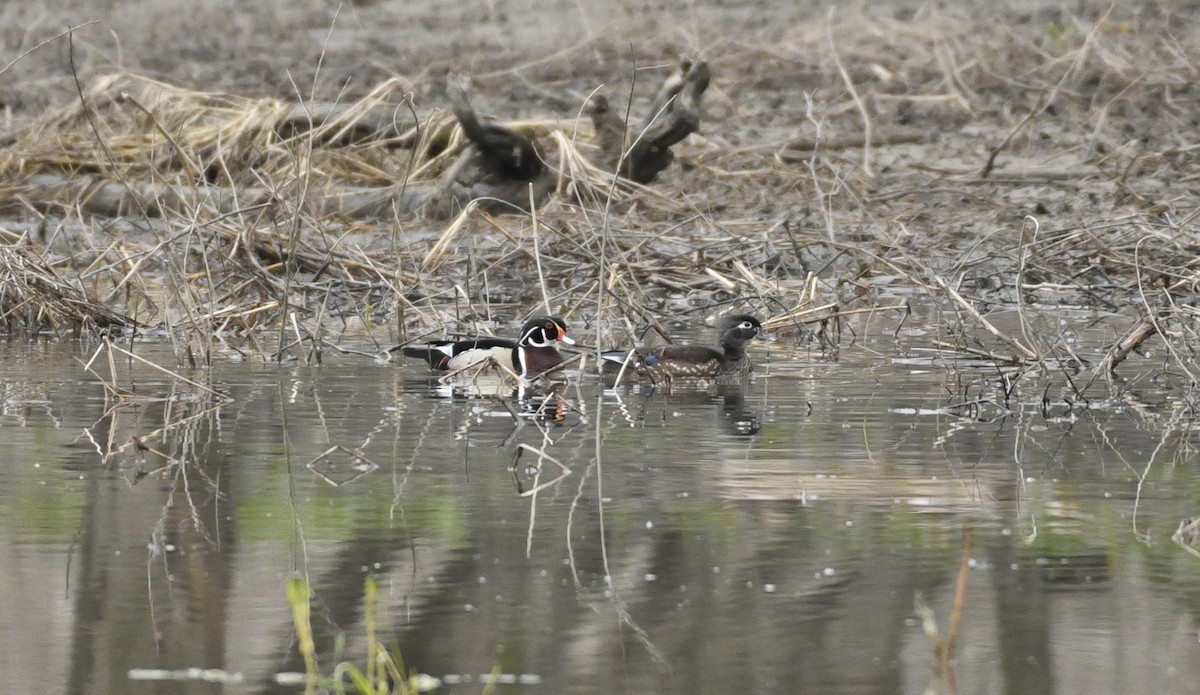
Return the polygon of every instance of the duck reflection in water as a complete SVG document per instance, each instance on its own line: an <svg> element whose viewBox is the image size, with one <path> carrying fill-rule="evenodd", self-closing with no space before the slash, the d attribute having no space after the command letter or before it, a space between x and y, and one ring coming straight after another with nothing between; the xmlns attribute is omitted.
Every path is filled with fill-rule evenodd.
<svg viewBox="0 0 1200 695"><path fill-rule="evenodd" d="M628 423L637 426L645 426L648 421L659 420L665 424L674 411L681 407L694 411L712 407L717 429L723 434L742 437L755 435L760 431L763 417L763 412L749 407L747 400L748 385L743 383L730 384L718 384L683 390L678 388L666 389L651 384L639 384L624 397L618 393L617 399Z"/></svg>
<svg viewBox="0 0 1200 695"><path fill-rule="evenodd" d="M431 384L430 397L463 403L468 402L477 404L472 410L475 421L481 423L487 418L511 418L516 422L533 421L562 426L567 420L568 415L574 408L566 396L569 383L566 379L541 378L532 382L498 377L492 373L476 379L465 380L443 378Z"/></svg>
<svg viewBox="0 0 1200 695"><path fill-rule="evenodd" d="M722 397L722 407L718 414L720 429L726 434L736 436L752 436L757 434L761 427L761 419L759 413L747 409L744 389L740 386L728 386L723 388L726 392Z"/></svg>

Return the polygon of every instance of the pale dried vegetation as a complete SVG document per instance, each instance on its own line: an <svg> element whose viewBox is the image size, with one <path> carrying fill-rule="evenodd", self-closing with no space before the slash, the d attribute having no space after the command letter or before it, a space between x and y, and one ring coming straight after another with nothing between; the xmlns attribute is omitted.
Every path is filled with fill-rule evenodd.
<svg viewBox="0 0 1200 695"><path fill-rule="evenodd" d="M473 204L442 220L423 208L462 140L440 97L444 74L386 78L351 96L319 99L300 86L292 99L193 88L124 71L80 78L78 94L13 126L0 140L0 320L9 336L132 328L170 335L185 354L207 358L227 347L272 357L319 354L321 346L385 345L450 328L464 331L548 309L596 330L601 342L623 344L666 317L696 317L737 308L772 317L770 328L832 355L847 338L840 323L855 312L888 311L895 323L912 301L931 297L944 339L927 347L1002 364L1092 371L1071 381L1077 393L1149 339L1166 339L1172 364L1187 375L1196 336L1198 158L1196 64L1200 28L1154 4L1138 8L991 10L844 12L778 28L767 42L737 36L699 46L652 41L663 66L681 49L700 52L713 68L703 128L676 149L676 163L648 187L616 179L591 163L591 124L581 111L586 97L607 75L609 101L623 106L633 94L633 123L665 71L642 70L599 39L553 56L573 68L555 73L539 55L477 79L476 107L505 119L522 93L558 110L517 124L536 136L558 174L555 194L533 214L491 214ZM1116 315L1129 330L1106 351L1077 355L1061 325L1037 320L1060 310L1064 316ZM1019 311L1017 327L1000 328L987 318L997 308ZM8 52L10 61L33 46L28 38ZM0 79L15 79L23 64L17 59ZM68 57L65 35L48 45Z"/></svg>

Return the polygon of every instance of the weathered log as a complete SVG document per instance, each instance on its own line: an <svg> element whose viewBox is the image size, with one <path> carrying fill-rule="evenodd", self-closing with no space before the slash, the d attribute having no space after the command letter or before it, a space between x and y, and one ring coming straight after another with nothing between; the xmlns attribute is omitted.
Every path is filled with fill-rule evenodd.
<svg viewBox="0 0 1200 695"><path fill-rule="evenodd" d="M39 208L76 204L86 212L97 216L116 217L144 214L155 217L177 214L188 214L200 205L225 214L278 202L274 191L259 187L230 188L215 186L198 186L145 182L122 183L90 176L67 176L44 174L31 177L21 193ZM360 219L391 217L398 210L404 213L416 212L435 195L435 189L428 185L394 185L380 188L345 187L324 191L309 191L307 204L320 215L339 215Z"/></svg>
<svg viewBox="0 0 1200 695"><path fill-rule="evenodd" d="M485 210L493 214L529 211L531 202L537 206L553 191L555 183L553 172L547 169L538 176L528 180L515 179L498 176L481 164L480 152L472 145L468 145L442 177L436 189L423 208L423 212L430 217L443 218L453 216L465 208L470 202L475 201Z"/></svg>
<svg viewBox="0 0 1200 695"><path fill-rule="evenodd" d="M634 135L634 140L623 166L621 175L639 183L651 183L674 159L670 148L698 129L701 117L701 98L710 81L710 72L705 60L692 61L685 58L676 73L666 80L640 132Z"/></svg>
<svg viewBox="0 0 1200 695"><path fill-rule="evenodd" d="M464 79L450 86L449 93L453 112L467 138L477 149L481 176L493 176L504 180L528 181L539 175L545 167L540 153L533 138L493 121L480 120L469 100L469 83Z"/></svg>
<svg viewBox="0 0 1200 695"><path fill-rule="evenodd" d="M341 104L320 103L316 104L296 104L275 122L274 129L279 137L286 139L312 131L318 131L317 141L323 144L342 146L386 138L391 146L404 149L412 149L418 145L423 133L413 122L411 113L402 107L390 106L375 106L358 115L354 113L362 107L357 104ZM449 142L450 127L439 127L425 134L431 143L431 151L435 153L443 151Z"/></svg>
<svg viewBox="0 0 1200 695"><path fill-rule="evenodd" d="M451 84L449 92L454 114L469 142L458 158L444 174L433 197L429 201L424 212L433 216L441 217L453 215L472 201L478 201L485 210L498 213L529 209L531 203L536 205L552 191L554 186L554 173L546 164L532 136L493 121L480 120L469 100L469 83L465 78Z"/></svg>
<svg viewBox="0 0 1200 695"><path fill-rule="evenodd" d="M650 108L639 127L638 132L647 130L659 116L660 112L665 113L670 109L672 102L686 84L687 76L693 65L691 59L686 56L681 56L678 66L664 81L651 104Z"/></svg>
<svg viewBox="0 0 1200 695"><path fill-rule="evenodd" d="M624 119L611 109L608 99L604 94L597 93L590 97L585 109L592 122L594 133L592 142L599 150L598 164L602 164L610 171L616 171L626 145L626 125Z"/></svg>

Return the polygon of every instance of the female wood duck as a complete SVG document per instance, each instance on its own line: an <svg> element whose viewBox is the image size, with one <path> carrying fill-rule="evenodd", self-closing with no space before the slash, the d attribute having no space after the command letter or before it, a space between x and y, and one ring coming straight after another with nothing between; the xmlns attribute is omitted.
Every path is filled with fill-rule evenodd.
<svg viewBox="0 0 1200 695"><path fill-rule="evenodd" d="M433 369L445 371L457 370L481 363L491 358L503 367L511 370L523 378L536 375L562 363L563 359L556 347L556 341L571 345L576 342L567 336L565 321L556 317L538 317L525 323L517 340L485 337L461 341L435 341L419 346L402 347L403 355L426 360Z"/></svg>
<svg viewBox="0 0 1200 695"><path fill-rule="evenodd" d="M761 324L754 316L738 314L724 317L720 324L721 334L719 348L688 345L676 345L636 348L631 357L628 351L611 351L602 353L601 357L610 363L623 364L654 380L659 378L741 376L748 374L751 368L751 362L745 351L745 344L763 333Z"/></svg>

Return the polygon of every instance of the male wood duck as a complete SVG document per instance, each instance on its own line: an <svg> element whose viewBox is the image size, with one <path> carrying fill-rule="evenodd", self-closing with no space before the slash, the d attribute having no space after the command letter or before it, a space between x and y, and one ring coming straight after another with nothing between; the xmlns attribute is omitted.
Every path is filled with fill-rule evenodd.
<svg viewBox="0 0 1200 695"><path fill-rule="evenodd" d="M457 370L481 363L490 358L524 378L539 374L562 363L563 359L556 346L557 341L571 346L576 342L566 335L566 323L558 317L538 317L525 323L517 340L487 337L461 341L433 341L423 345L401 347L404 355L425 360L436 370L447 371Z"/></svg>
<svg viewBox="0 0 1200 695"><path fill-rule="evenodd" d="M627 351L610 351L602 353L601 357L607 362L624 365L628 360L628 367L654 380L661 378L743 376L751 371L751 362L745 351L746 344L763 333L761 323L754 316L739 314L724 317L720 323L720 340L718 348L689 345L674 345L636 348L631 357Z"/></svg>

